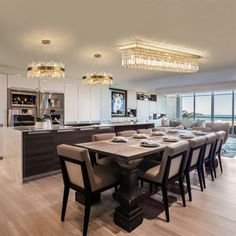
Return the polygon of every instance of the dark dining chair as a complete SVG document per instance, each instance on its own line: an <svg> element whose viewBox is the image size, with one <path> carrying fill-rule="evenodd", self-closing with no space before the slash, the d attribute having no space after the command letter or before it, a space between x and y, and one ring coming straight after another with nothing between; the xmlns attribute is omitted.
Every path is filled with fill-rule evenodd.
<svg viewBox="0 0 236 236"><path fill-rule="evenodd" d="M179 186L183 204L184 208L186 205L185 198L183 181L184 175L184 169L185 163L187 156L189 145L187 141L180 141L170 145L165 148L164 152L163 157L160 164L150 168L141 168L139 172L139 179L154 185L158 187L159 185L162 189L163 199L166 217L166 221L169 222L170 219L169 214L168 198L167 191L167 187L169 182L179 180Z"/></svg>
<svg viewBox="0 0 236 236"><path fill-rule="evenodd" d="M216 157L218 157L218 161L220 166L221 174L223 171L221 156L222 146L224 142L226 134L226 132L224 131L220 131L216 132L217 137L215 151L214 158L212 158L213 164L212 162L214 173L215 178L217 178L216 172L216 168L215 161Z"/></svg>
<svg viewBox="0 0 236 236"><path fill-rule="evenodd" d="M106 155L102 155L97 153L95 154L96 158L96 161L95 159L96 164L104 166L116 166L116 164L113 158L110 157ZM99 141L103 141L110 140L117 135L115 134L117 133L102 133L100 134L96 134L92 135L92 141L94 142Z"/></svg>
<svg viewBox="0 0 236 236"><path fill-rule="evenodd" d="M64 184L64 191L62 207L61 216L61 221L64 221L68 201L69 191L71 189L75 190L83 196L83 205L85 205L84 219L83 230L83 236L87 235L88 226L90 214L91 204L93 197L100 193L118 185L119 181L120 174L118 170L102 166L98 166L92 167L90 160L89 153L87 149L85 149L73 146L63 144L58 146L57 147L57 151L60 161L62 173Z"/></svg>
<svg viewBox="0 0 236 236"><path fill-rule="evenodd" d="M135 130L127 130L119 132L116 134L119 136L127 137L131 137L135 134L137 134L137 131Z"/></svg>
<svg viewBox="0 0 236 236"><path fill-rule="evenodd" d="M190 176L190 172L194 170L197 170L201 191L203 191L203 183L201 171L202 166L202 159L205 148L206 138L207 137L201 136L200 137L196 137L189 140L188 139L189 145L189 153L184 173L185 173L187 186L189 198L189 201L192 201L191 185Z"/></svg>
<svg viewBox="0 0 236 236"><path fill-rule="evenodd" d="M204 167L207 165L209 167L212 181L214 181L213 168L213 161L215 149L215 146L217 137L216 133L210 133L205 136L206 138L206 142L204 150L203 158L202 162L201 169L203 184L204 188L206 188L205 175Z"/></svg>

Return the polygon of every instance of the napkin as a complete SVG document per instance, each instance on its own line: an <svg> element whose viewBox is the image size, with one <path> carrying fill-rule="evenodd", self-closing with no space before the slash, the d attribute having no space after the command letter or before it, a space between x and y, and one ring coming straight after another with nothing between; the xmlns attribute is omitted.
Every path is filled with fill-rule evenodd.
<svg viewBox="0 0 236 236"><path fill-rule="evenodd" d="M142 140L140 141L140 145L146 147L156 147L160 145L156 142L152 140L148 140L146 139L147 140Z"/></svg>
<svg viewBox="0 0 236 236"><path fill-rule="evenodd" d="M125 137L121 136L116 136L112 138L112 141L115 142L126 142L129 140Z"/></svg>

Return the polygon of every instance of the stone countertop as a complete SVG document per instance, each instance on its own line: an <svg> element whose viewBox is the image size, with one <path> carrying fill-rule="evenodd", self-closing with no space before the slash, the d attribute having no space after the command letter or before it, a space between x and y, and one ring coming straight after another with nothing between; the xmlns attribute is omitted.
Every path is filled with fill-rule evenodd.
<svg viewBox="0 0 236 236"><path fill-rule="evenodd" d="M107 127L107 128L111 127L122 126L130 126L150 124L155 124L152 122L124 122L119 123L116 123L95 125L81 126L73 126L61 125L63 126L55 125L51 127L53 128L46 128L42 129L36 128L33 126L25 126L13 127L9 127L11 128L18 131L25 132L41 132L48 131L67 130L75 130L79 129L82 130L94 128L103 128Z"/></svg>

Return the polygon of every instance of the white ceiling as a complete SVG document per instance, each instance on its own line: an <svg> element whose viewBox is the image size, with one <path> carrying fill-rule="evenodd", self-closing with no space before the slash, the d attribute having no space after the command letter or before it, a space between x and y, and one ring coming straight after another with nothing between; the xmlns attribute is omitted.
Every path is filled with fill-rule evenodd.
<svg viewBox="0 0 236 236"><path fill-rule="evenodd" d="M40 60L42 55L40 41L46 38L51 39L57 59L66 65L66 73L68 77L80 80L85 73L96 70L103 70L111 72L117 84L140 81L145 81L175 76L177 74L125 69L121 67L121 54L117 48L120 43L132 38L145 39L171 45L188 48L194 51L202 53L205 57L200 66L200 72L206 72L236 67L236 0L230 0L126 0L88 0L84 1L66 0L35 1L31 0L0 0L0 72L15 72L20 73L24 76L27 63L33 60ZM101 65L94 65L93 53L102 53L103 59Z"/></svg>

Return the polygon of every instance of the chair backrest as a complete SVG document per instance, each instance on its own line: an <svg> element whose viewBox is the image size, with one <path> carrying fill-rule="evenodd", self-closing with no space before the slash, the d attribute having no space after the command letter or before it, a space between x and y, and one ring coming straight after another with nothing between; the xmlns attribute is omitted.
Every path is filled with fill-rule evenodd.
<svg viewBox="0 0 236 236"><path fill-rule="evenodd" d="M220 153L222 148L223 143L226 135L226 132L224 131L218 131L217 133L216 131L217 139L216 143L217 141L216 146L216 153Z"/></svg>
<svg viewBox="0 0 236 236"><path fill-rule="evenodd" d="M137 134L137 131L135 130L125 130L127 131L122 131L117 133L118 136L129 137L131 137L135 134Z"/></svg>
<svg viewBox="0 0 236 236"><path fill-rule="evenodd" d="M210 133L205 136L206 138L206 143L205 148L204 159L210 158L213 154L215 147L216 140L217 138L216 133Z"/></svg>
<svg viewBox="0 0 236 236"><path fill-rule="evenodd" d="M92 135L92 141L100 141L109 140L113 138L113 137L117 135L114 133L102 133L100 134L96 134Z"/></svg>
<svg viewBox="0 0 236 236"><path fill-rule="evenodd" d="M152 129L150 128L148 129L137 129L137 133L140 133L150 135L152 134Z"/></svg>
<svg viewBox="0 0 236 236"><path fill-rule="evenodd" d="M210 127L212 130L212 131L216 132L221 131L225 131L226 133L224 139L223 144L227 141L230 127L230 124L228 123L214 123L208 122L210 123L206 123L206 127Z"/></svg>
<svg viewBox="0 0 236 236"><path fill-rule="evenodd" d="M162 160L160 166L160 170L157 176L158 183L159 182L164 182L176 176L177 175L182 175L186 158L187 150L188 152L189 145L187 141L180 141L178 142L170 145L165 148Z"/></svg>
<svg viewBox="0 0 236 236"><path fill-rule="evenodd" d="M190 170L193 166L200 164L202 156L202 154L204 150L206 142L206 137L202 136L200 136L192 139L188 140L189 144L189 154L186 166L186 170Z"/></svg>
<svg viewBox="0 0 236 236"><path fill-rule="evenodd" d="M91 191L96 188L96 184L95 180L94 173L90 160L89 154L87 149L77 147L63 144L57 146L57 152L60 159L61 166L64 183L65 185L69 185L72 188L79 188L86 191Z"/></svg>

